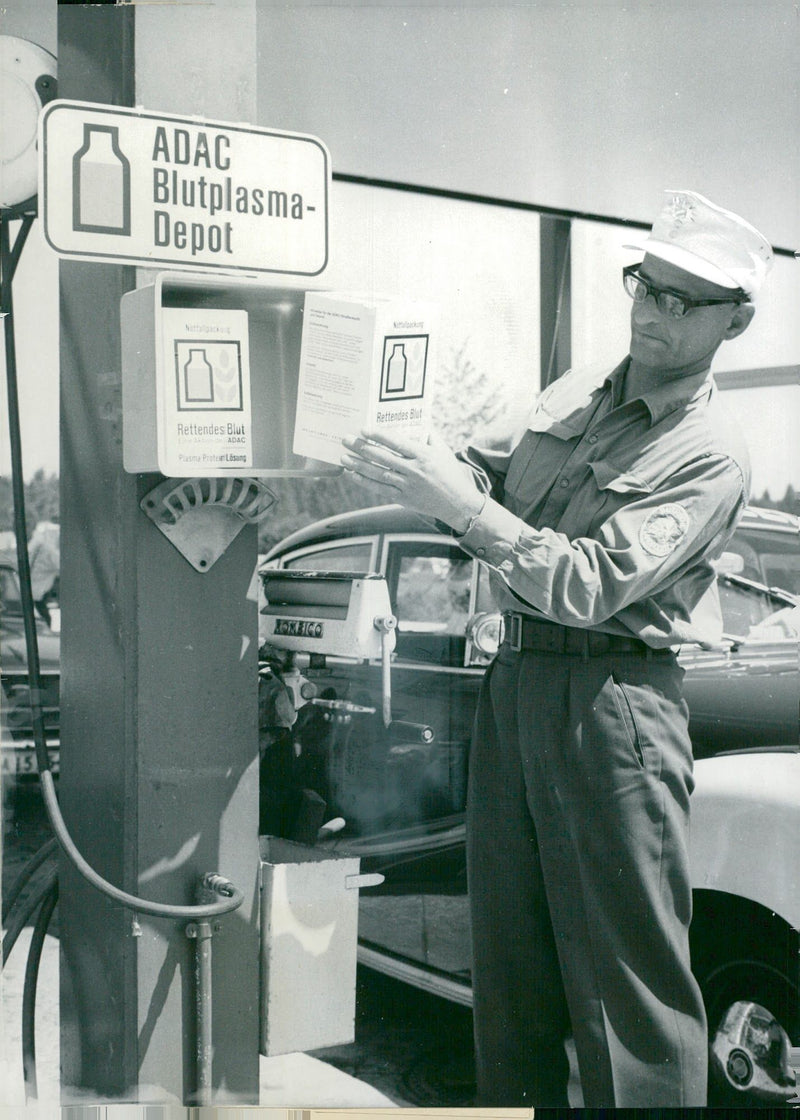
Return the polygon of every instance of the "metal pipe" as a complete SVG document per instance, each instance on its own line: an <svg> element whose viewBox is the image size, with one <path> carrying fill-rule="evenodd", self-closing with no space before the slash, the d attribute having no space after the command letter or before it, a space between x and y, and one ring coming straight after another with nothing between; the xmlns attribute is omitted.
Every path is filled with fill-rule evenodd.
<svg viewBox="0 0 800 1120"><path fill-rule="evenodd" d="M196 940L195 961L196 1052L196 1105L201 1107L211 1105L212 1087L213 1046L212 1031L212 950L211 942L213 930L210 922L204 920L188 925L186 935Z"/></svg>
<svg viewBox="0 0 800 1120"><path fill-rule="evenodd" d="M384 726L388 728L391 721L391 650L390 637L396 628L397 620L393 614L384 617L378 616L373 619L373 626L380 632L381 640L382 688L382 711Z"/></svg>
<svg viewBox="0 0 800 1120"><path fill-rule="evenodd" d="M382 655L382 711L384 726L388 728L392 720L391 679L389 633L384 632L381 637Z"/></svg>

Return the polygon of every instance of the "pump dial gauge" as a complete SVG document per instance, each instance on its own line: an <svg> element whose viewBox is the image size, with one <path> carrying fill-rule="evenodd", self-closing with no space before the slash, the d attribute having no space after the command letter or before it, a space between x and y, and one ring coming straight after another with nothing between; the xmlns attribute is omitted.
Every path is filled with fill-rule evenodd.
<svg viewBox="0 0 800 1120"><path fill-rule="evenodd" d="M52 99L56 91L56 59L47 50L28 40L12 36L0 36L0 103L3 107L0 117L0 208L11 209L34 199L37 193L38 162L37 143L38 116L42 106Z"/></svg>

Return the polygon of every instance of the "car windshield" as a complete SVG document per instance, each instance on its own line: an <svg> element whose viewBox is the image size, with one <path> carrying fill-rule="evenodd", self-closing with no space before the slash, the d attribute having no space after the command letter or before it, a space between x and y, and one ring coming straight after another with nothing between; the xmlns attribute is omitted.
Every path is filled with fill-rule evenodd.
<svg viewBox="0 0 800 1120"><path fill-rule="evenodd" d="M369 571L371 559L371 543L367 541L354 543L342 543L305 552L296 557L291 557L284 561L283 567L294 570L335 571Z"/></svg>
<svg viewBox="0 0 800 1120"><path fill-rule="evenodd" d="M800 633L800 608L794 596L775 590L769 589L751 580L734 575L721 575L718 580L724 632L729 637L757 641L769 640L796 639Z"/></svg>
<svg viewBox="0 0 800 1120"><path fill-rule="evenodd" d="M800 594L800 550L796 533L747 529L738 531L727 547L729 552L741 556L741 564L737 571L742 576L765 585L783 589L796 595Z"/></svg>

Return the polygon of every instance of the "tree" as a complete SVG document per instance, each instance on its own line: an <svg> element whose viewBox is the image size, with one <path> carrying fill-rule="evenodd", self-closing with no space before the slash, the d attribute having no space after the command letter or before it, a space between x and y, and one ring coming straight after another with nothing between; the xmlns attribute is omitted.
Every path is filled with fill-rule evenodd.
<svg viewBox="0 0 800 1120"><path fill-rule="evenodd" d="M779 498L773 498L769 488L765 488L761 496L753 498L752 504L764 508L780 510L800 516L800 496L792 483L788 483L783 496Z"/></svg>
<svg viewBox="0 0 800 1120"><path fill-rule="evenodd" d="M476 438L482 443L501 441L510 425L510 404L507 385L498 383L475 365L467 355L469 340L467 339L458 347L452 347L449 361L443 361L438 372L432 404L433 425L451 447L456 448Z"/></svg>
<svg viewBox="0 0 800 1120"><path fill-rule="evenodd" d="M59 480L57 475L47 475L40 469L24 484L27 529L29 536L39 521L58 521L60 507ZM0 530L11 530L14 526L13 496L11 479L0 475Z"/></svg>

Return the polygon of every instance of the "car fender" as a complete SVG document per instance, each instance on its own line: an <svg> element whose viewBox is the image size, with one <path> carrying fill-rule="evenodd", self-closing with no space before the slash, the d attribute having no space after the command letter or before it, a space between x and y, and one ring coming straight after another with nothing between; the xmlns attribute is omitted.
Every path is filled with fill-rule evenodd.
<svg viewBox="0 0 800 1120"><path fill-rule="evenodd" d="M691 799L690 855L693 889L719 891L753 900L779 915L795 929L800 929L800 802L800 753L795 749L733 752L698 761L695 765L696 787Z"/></svg>

